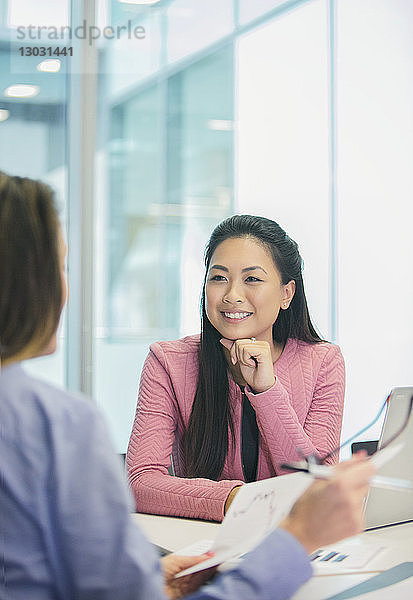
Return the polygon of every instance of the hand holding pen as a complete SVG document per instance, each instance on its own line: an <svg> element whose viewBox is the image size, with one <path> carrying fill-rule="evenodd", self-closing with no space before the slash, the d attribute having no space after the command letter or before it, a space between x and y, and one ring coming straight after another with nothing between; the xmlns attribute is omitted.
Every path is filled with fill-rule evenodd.
<svg viewBox="0 0 413 600"><path fill-rule="evenodd" d="M342 463L335 468L328 478L324 478L313 482L293 506L288 516L278 525L294 535L302 544L310 555L317 548L325 546L345 538L362 532L364 528L363 509L363 503L369 487L369 482L374 475L376 468L373 463L360 454Z"/></svg>
<svg viewBox="0 0 413 600"><path fill-rule="evenodd" d="M295 463L285 463L281 465L283 469L296 472L305 472L317 479L328 479L333 476L337 467L320 464L310 457L306 460ZM413 482L405 479L373 475L369 483L371 487L376 487L396 490L409 491L413 491ZM404 444L401 443L389 446L377 452L369 458L367 460L379 468L396 455L402 448Z"/></svg>

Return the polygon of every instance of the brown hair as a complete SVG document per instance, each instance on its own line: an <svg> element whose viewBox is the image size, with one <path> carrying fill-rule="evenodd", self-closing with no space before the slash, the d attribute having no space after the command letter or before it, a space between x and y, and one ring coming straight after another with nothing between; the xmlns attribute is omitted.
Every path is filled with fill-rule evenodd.
<svg viewBox="0 0 413 600"><path fill-rule="evenodd" d="M44 348L57 328L62 306L62 289L59 250L58 218L52 190L43 183L27 178L9 176L0 171L0 359L9 359L23 352L29 346L33 346L35 352Z"/></svg>

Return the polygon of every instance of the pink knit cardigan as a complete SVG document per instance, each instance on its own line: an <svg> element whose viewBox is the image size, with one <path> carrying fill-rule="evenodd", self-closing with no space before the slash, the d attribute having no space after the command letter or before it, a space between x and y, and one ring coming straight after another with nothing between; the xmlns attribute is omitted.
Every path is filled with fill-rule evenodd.
<svg viewBox="0 0 413 600"><path fill-rule="evenodd" d="M161 342L152 344L142 372L136 413L127 454L127 465L130 484L135 497L137 510L141 512L222 521L225 501L233 487L244 482L241 458L240 432L242 400L240 387L229 377L230 399L234 421L236 445L230 447L219 482L197 477L193 479L184 478L184 459L182 449L182 440L190 415L197 384L199 335L170 342ZM307 455L318 452L321 456L339 445L341 428L345 381L344 361L338 346L328 343L311 344L289 338L280 357L273 366L277 382L266 392L255 394L246 387L246 393L255 411L260 434L257 479L261 480L281 474L280 463L298 459L297 448ZM170 476L171 458L175 476ZM336 455L330 462L337 460Z"/></svg>

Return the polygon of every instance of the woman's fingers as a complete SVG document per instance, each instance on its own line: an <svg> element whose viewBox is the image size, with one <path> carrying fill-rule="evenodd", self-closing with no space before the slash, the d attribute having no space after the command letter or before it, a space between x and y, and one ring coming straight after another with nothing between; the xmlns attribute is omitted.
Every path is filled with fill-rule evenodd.
<svg viewBox="0 0 413 600"><path fill-rule="evenodd" d="M266 342L252 341L249 338L247 339L236 340L234 344L235 348L235 354L238 362L243 365L254 368L268 356L270 356L269 344Z"/></svg>
<svg viewBox="0 0 413 600"><path fill-rule="evenodd" d="M232 346L233 346L234 342L235 341L224 338L222 338L219 340L222 345L229 350L231 350Z"/></svg>
<svg viewBox="0 0 413 600"><path fill-rule="evenodd" d="M342 471L353 468L354 464L359 463L365 462L369 458L365 450L361 450L354 454L353 454L351 458L336 465L335 468L336 471Z"/></svg>
<svg viewBox="0 0 413 600"><path fill-rule="evenodd" d="M230 358L231 362L235 365L238 359L237 358L235 344L234 340L230 340L225 338L221 338L219 341L230 353Z"/></svg>
<svg viewBox="0 0 413 600"><path fill-rule="evenodd" d="M251 367L255 367L257 363L253 359L254 353L259 356L259 353L257 347L253 348L251 347L257 343L241 341L245 343L236 344L237 348L236 347L238 361L243 365Z"/></svg>
<svg viewBox="0 0 413 600"><path fill-rule="evenodd" d="M315 481L297 501L293 507L289 516L281 525L287 528L301 541L308 551L312 552L315 548L330 544L360 532L363 528L363 514L362 509L364 500L369 488L369 481L376 471L374 465L368 460L357 457L336 467L336 474L331 479Z"/></svg>
<svg viewBox="0 0 413 600"><path fill-rule="evenodd" d="M223 338L219 341L223 346L229 350L232 363L235 364L238 362L243 365L256 368L257 364L253 357L257 358L260 357L268 344L267 342L253 342L250 338L240 339L234 341Z"/></svg>
<svg viewBox="0 0 413 600"><path fill-rule="evenodd" d="M219 341L230 352L230 359L233 365L239 364L241 374L246 384L250 386L254 393L264 392L274 385L275 378L270 345L267 341L258 341L253 338L239 339L234 341L223 338Z"/></svg>

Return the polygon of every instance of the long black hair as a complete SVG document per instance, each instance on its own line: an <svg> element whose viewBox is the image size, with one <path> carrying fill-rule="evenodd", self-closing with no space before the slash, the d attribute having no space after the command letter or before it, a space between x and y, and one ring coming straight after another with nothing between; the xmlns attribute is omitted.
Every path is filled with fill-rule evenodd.
<svg viewBox="0 0 413 600"><path fill-rule="evenodd" d="M276 222L263 217L247 215L235 215L226 219L214 229L205 250L205 275L201 300L201 334L198 355L199 363L198 382L188 426L184 440L184 446L188 477L204 477L216 480L221 474L229 448L229 435L233 446L235 442L233 421L229 403L229 386L226 360L222 346L219 342L222 336L210 322L207 316L205 306L205 288L210 261L217 247L226 239L247 237L253 238L269 250L281 277L282 285L294 279L296 287L293 298L287 310L281 310L273 327L273 341L284 346L289 337L311 343L323 342L311 322L304 290L302 274L302 261L297 245Z"/></svg>

